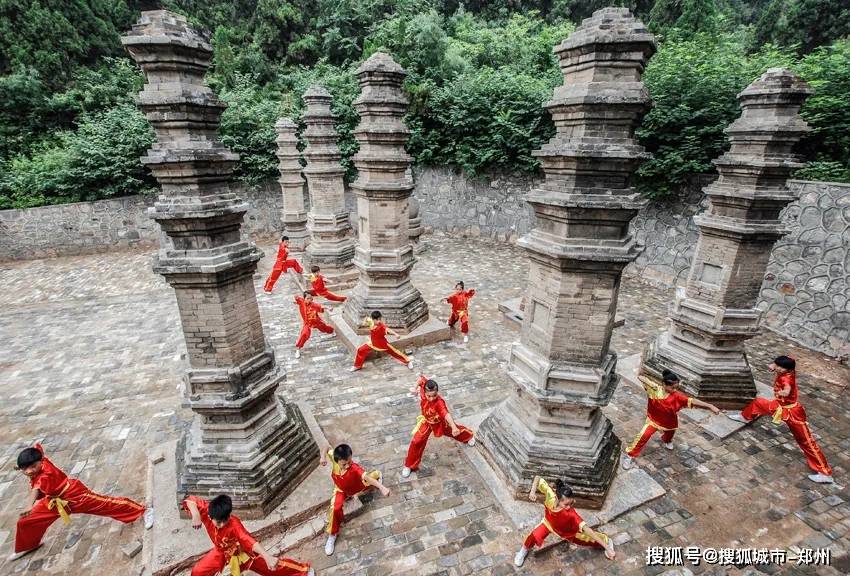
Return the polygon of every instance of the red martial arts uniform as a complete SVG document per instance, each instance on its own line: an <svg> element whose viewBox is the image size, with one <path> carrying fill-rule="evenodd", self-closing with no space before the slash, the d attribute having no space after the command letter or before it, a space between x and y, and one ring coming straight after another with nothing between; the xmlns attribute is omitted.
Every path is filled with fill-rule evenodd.
<svg viewBox="0 0 850 576"><path fill-rule="evenodd" d="M545 495L545 513L543 521L529 534L524 542L524 547L530 549L536 546L541 547L545 539L550 533L554 533L564 539L581 546L603 548L600 544L585 534L582 529L586 524L574 508L570 507L559 511L554 511L558 504L558 500L554 490L541 478L538 485L538 490ZM608 536L600 532L602 540L608 543Z"/></svg>
<svg viewBox="0 0 850 576"><path fill-rule="evenodd" d="M742 412L743 417L748 420L752 420L764 415L772 415L774 423L778 425L785 421L798 445L805 455L809 467L817 473L827 476L832 476L832 470L809 428L805 409L797 402L798 394L795 371L775 375L774 384L775 399L768 399L760 397L755 398ZM778 394L787 387L791 387L788 395L783 397Z"/></svg>
<svg viewBox="0 0 850 576"><path fill-rule="evenodd" d="M457 428L461 431L458 436L452 436L451 428L445 419L449 412L443 398L438 395L433 401L429 401L425 395L424 387L427 379L421 375L418 381L421 407L421 414L417 419L412 438L404 465L411 470L417 470L419 466L430 435L433 431L434 437L449 436L462 443L468 443L473 437L473 432L466 427L456 423Z"/></svg>
<svg viewBox="0 0 850 576"><path fill-rule="evenodd" d="M266 281L264 287L264 291L271 292L281 274L292 268L298 273L301 274L303 270L297 259L288 259L288 248L282 241L279 246L278 252L275 263L269 277Z"/></svg>
<svg viewBox="0 0 850 576"><path fill-rule="evenodd" d="M357 349L354 365L355 368L361 369L370 351L374 350L387 353L401 362L405 365L409 363L409 359L402 352L390 345L386 338L387 328L383 322L374 322L371 318L367 318L365 323L369 326L370 332L370 342L362 345Z"/></svg>
<svg viewBox="0 0 850 576"><path fill-rule="evenodd" d="M90 514L100 516L107 516L125 523L133 522L143 516L145 510L144 506L126 498L115 498L100 495L91 491L78 479L69 479L65 473L51 462L47 457L43 457L41 473L30 479L31 487L39 490L43 497L36 501L31 511L17 521L15 552L21 552L31 550L37 547L48 528L55 520L61 517L66 524L70 522L70 514ZM36 443L35 448L44 455L43 447Z"/></svg>
<svg viewBox="0 0 850 576"><path fill-rule="evenodd" d="M181 506L188 512L188 501L195 502L203 524L214 546L192 567L191 576L214 576L223 570L228 564L231 576L240 576L242 570L249 570L262 576L294 576L308 573L311 565L284 558L279 559L276 567L270 568L263 558L252 552L256 541L236 516L232 515L221 528L217 528L208 514L209 503L204 499L194 496L188 496Z"/></svg>
<svg viewBox="0 0 850 576"><path fill-rule="evenodd" d="M652 435L657 431L662 431L661 440L666 443L671 442L678 426L678 413L682 408L692 408L692 399L678 390L668 394L660 383L648 376L643 375L638 378L647 392L647 417L644 426L627 450L628 457L636 458Z"/></svg>
<svg viewBox="0 0 850 576"><path fill-rule="evenodd" d="M343 475L333 455L333 450L329 450L327 455L332 466L331 476L335 486L329 512L327 532L331 535L338 534L341 524L344 519L343 507L346 499L372 488L363 478L366 474L364 470L359 464L352 462ZM380 478L380 473L376 470L367 474L374 479Z"/></svg>
<svg viewBox="0 0 850 576"><path fill-rule="evenodd" d="M346 301L346 297L335 294L329 291L325 285L324 277L320 274L314 274L309 277L312 286L311 293L315 296L321 296L330 301L342 302Z"/></svg>
<svg viewBox="0 0 850 576"><path fill-rule="evenodd" d="M295 302L299 307L299 311L303 321L303 326L296 344L296 348L302 348L311 335L312 329L316 329L324 333L330 334L334 332L333 328L325 323L318 314L324 312L324 308L316 302L307 303L305 299L300 296L295 296Z"/></svg>
<svg viewBox="0 0 850 576"><path fill-rule="evenodd" d="M469 289L471 290L458 292L446 298L447 302L451 304L452 308L452 313L447 323L451 328L459 320L461 324L461 331L464 335L468 333L468 305L469 301L475 294L475 289Z"/></svg>

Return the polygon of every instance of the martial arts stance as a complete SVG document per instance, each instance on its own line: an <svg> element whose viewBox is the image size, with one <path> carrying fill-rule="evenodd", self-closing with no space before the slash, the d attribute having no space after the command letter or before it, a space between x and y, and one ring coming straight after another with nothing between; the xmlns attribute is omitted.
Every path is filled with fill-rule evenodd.
<svg viewBox="0 0 850 576"><path fill-rule="evenodd" d="M719 414L720 410L714 405L691 397L679 391L680 379L674 372L664 369L661 384L653 377L646 375L640 375L639 379L647 393L647 412L645 424L623 456L622 467L629 470L647 442L657 430L662 432L661 439L666 449L673 450L673 437L678 427L678 412L682 409L695 407L709 410L715 414Z"/></svg>
<svg viewBox="0 0 850 576"><path fill-rule="evenodd" d="M418 469L431 432L436 437L449 436L459 442L474 446L475 442L472 431L464 426L455 423L448 409L444 400L438 393L439 388L437 382L420 375L418 381L418 386L411 390L415 395L418 391L421 407L421 415L417 417L416 425L412 433L413 437L410 443L402 474L405 478L409 477L411 472Z"/></svg>
<svg viewBox="0 0 850 576"><path fill-rule="evenodd" d="M146 530L153 526L153 510L126 498L119 498L104 496L91 491L79 480L70 478L47 458L40 443L34 447L25 449L17 456L17 468L30 479L31 488L27 510L23 512L17 522L14 553L8 559L15 560L35 550L41 546L42 537L53 522L61 517L65 524L70 524L72 514L90 514L100 516L107 516L124 523L131 523L143 516Z"/></svg>
<svg viewBox="0 0 850 576"><path fill-rule="evenodd" d="M519 551L515 555L514 564L518 567L522 566L530 549L535 546L542 547L544 541L549 534L553 533L575 545L604 549L606 558L613 560L615 556L613 543L606 534L594 530L588 527L573 506L574 502L572 489L561 480L556 480L554 491L540 476L535 476L529 494L530 501L537 502L537 490L544 495L545 512L543 521L528 535Z"/></svg>
<svg viewBox="0 0 850 576"><path fill-rule="evenodd" d="M295 270L298 274L302 274L303 270L297 259L288 259L288 249L289 239L287 236L283 236L279 245L278 251L275 263L269 276L264 285L264 292L271 293L277 281L281 274L286 272L291 268Z"/></svg>
<svg viewBox="0 0 850 576"><path fill-rule="evenodd" d="M729 414L729 418L748 423L764 415L772 415L773 421L776 425L786 422L793 436L806 458L808 466L815 472L807 477L815 483L833 483L832 470L808 426L806 413L803 407L798 401L798 393L795 370L797 362L792 358L784 355L776 358L769 368L774 374L774 400L757 397L740 413Z"/></svg>
<svg viewBox="0 0 850 576"><path fill-rule="evenodd" d="M467 291L464 290L464 281L459 281L455 286L455 293L445 299L452 307L452 312L447 324L453 328L456 323L460 321L461 327L461 331L464 335L463 341L466 343L469 339L468 334L468 327L469 313L468 311L469 301L475 294L475 290L471 289Z"/></svg>
<svg viewBox="0 0 850 576"><path fill-rule="evenodd" d="M182 503L183 508L190 513L193 528L197 530L203 526L214 546L192 567L191 576L216 576L228 565L231 576L241 576L242 570L249 570L261 576L291 576L304 575L313 576L314 572L308 563L301 563L285 558L279 559L268 553L265 549L245 528L239 518L232 514L232 499L226 495L219 495L208 502L196 496L188 496Z"/></svg>
<svg viewBox="0 0 850 576"><path fill-rule="evenodd" d="M329 535L325 547L325 553L330 556L334 553L335 542L344 518L343 508L345 500L369 489L376 488L385 496L389 496L390 490L382 484L382 473L376 470L367 473L360 465L353 461L353 453L351 447L346 444L341 444L332 449L327 445L320 458L320 465L326 466L329 459L332 465L331 476L335 486L330 508L327 530Z"/></svg>
<svg viewBox="0 0 850 576"><path fill-rule="evenodd" d="M372 350L381 352L385 352L402 363L406 365L409 369L413 369L413 357L409 358L400 351L394 347L387 341L386 336L388 334L398 337L397 333L383 323L380 311L373 311L370 316L364 320L362 325L368 326L370 331L370 342L362 345L357 349L354 364L350 371L355 371L361 369L368 355Z"/></svg>
<svg viewBox="0 0 850 576"><path fill-rule="evenodd" d="M329 291L326 286L324 277L320 273L320 267L315 265L311 267L311 274L308 278L311 283L311 291L314 296L320 296L330 301L339 302L345 302L347 298L336 294Z"/></svg>
<svg viewBox="0 0 850 576"><path fill-rule="evenodd" d="M316 329L326 334L334 334L334 329L323 321L320 315L325 311L321 305L313 301L312 293L305 291L302 296L295 296L295 301L298 306L303 323L302 329L295 345L296 348L295 357L300 358L301 354L301 350L311 335L312 329Z"/></svg>

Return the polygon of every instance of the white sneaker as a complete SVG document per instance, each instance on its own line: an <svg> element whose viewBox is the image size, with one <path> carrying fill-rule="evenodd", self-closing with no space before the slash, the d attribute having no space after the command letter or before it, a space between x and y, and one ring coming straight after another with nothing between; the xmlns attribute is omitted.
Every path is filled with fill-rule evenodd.
<svg viewBox="0 0 850 576"><path fill-rule="evenodd" d="M39 549L43 545L40 542L36 547L29 550L18 552L14 552L8 557L8 561L14 561L19 559Z"/></svg>
<svg viewBox="0 0 850 576"><path fill-rule="evenodd" d="M409 477L411 473L411 469L407 467L404 467L402 470L401 474L403 478L407 478Z"/></svg>
<svg viewBox="0 0 850 576"><path fill-rule="evenodd" d="M476 441L475 437L473 437L467 442L467 446L471 447L475 446Z"/></svg>
<svg viewBox="0 0 850 576"><path fill-rule="evenodd" d="M413 360L411 357L406 365L408 369L413 370Z"/></svg>
<svg viewBox="0 0 850 576"><path fill-rule="evenodd" d="M627 470L631 469L634 463L634 459L629 456L627 455L629 454L624 454L622 461L622 469Z"/></svg>
<svg viewBox="0 0 850 576"><path fill-rule="evenodd" d="M145 530L148 530L152 528L154 524L154 509L151 507L146 507L143 517Z"/></svg>
<svg viewBox="0 0 850 576"><path fill-rule="evenodd" d="M516 554L514 560L514 565L517 567L521 567L523 564L528 554L529 550L523 546Z"/></svg>
<svg viewBox="0 0 850 576"><path fill-rule="evenodd" d="M351 372L355 372L361 369L354 366L353 366L348 370Z"/></svg>
<svg viewBox="0 0 850 576"><path fill-rule="evenodd" d="M333 555L334 551L335 543L336 539L336 535L329 535L325 547L325 553L329 556Z"/></svg>
<svg viewBox="0 0 850 576"><path fill-rule="evenodd" d="M672 442L666 442L665 444L664 442L664 447L669 450L674 450L674 446Z"/></svg>
<svg viewBox="0 0 850 576"><path fill-rule="evenodd" d="M464 343L468 343L469 342L469 338L468 335L464 335L463 340Z"/></svg>
<svg viewBox="0 0 850 576"><path fill-rule="evenodd" d="M295 358L298 359L301 357L301 351L300 349L296 349L295 354Z"/></svg>
<svg viewBox="0 0 850 576"><path fill-rule="evenodd" d="M743 423L749 423L750 421L743 417L743 415L739 412L735 412L733 413L727 414L727 418Z"/></svg>
<svg viewBox="0 0 850 576"><path fill-rule="evenodd" d="M308 572L307 575L308 576L315 576L315 572L313 568L311 567Z"/></svg>
<svg viewBox="0 0 850 576"><path fill-rule="evenodd" d="M826 475L818 473L819 474L812 474L807 477L812 481L818 483L829 484L834 483L833 477L830 475Z"/></svg>

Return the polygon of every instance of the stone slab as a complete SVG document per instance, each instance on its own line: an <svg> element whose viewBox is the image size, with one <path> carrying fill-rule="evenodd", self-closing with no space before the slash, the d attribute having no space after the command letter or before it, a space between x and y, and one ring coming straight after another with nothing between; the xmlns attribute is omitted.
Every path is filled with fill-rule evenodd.
<svg viewBox="0 0 850 576"><path fill-rule="evenodd" d="M498 304L498 309L504 314L505 318L521 326L523 318L523 311L520 307L522 297L518 297L503 301ZM625 325L625 319L622 317L615 317L613 328L618 328Z"/></svg>
<svg viewBox="0 0 850 576"><path fill-rule="evenodd" d="M618 467L604 504L600 510L577 509L589 526L594 527L606 524L640 506L664 495L667 491L645 471L638 467L625 471ZM523 535L539 524L542 517L542 504L529 501L515 500L505 484L500 472L494 469L476 446L471 449L463 450L464 454L489 488L506 515ZM489 413L481 413L471 416L464 416L461 420L473 430L477 429Z"/></svg>
<svg viewBox="0 0 850 576"><path fill-rule="evenodd" d="M427 321L408 334L401 334L399 338L391 342L392 345L404 351L408 349L424 346L452 339L452 330L447 324L431 316ZM334 328L338 338L352 354L363 344L368 343L368 335L360 335L344 320L341 308L329 311L329 322ZM375 353L370 353L370 358Z"/></svg>
<svg viewBox="0 0 850 576"><path fill-rule="evenodd" d="M708 411L699 409L683 409L680 414L695 423L701 428L722 439L727 437L748 425L731 419L727 416L737 411L723 411L718 415L712 414ZM641 354L634 354L617 360L617 371L623 380L634 386L643 389L638 380L638 372L641 360ZM772 387L760 382L755 381L758 397L773 398Z"/></svg>
<svg viewBox="0 0 850 576"><path fill-rule="evenodd" d="M150 454L148 470L148 500L154 507L156 514L154 527L145 533L144 546L146 573L152 576L164 576L177 573L189 567L210 548L210 541L205 531L192 529L190 522L181 516L175 501L176 487L176 464L175 460L176 440L162 445ZM244 520L243 524L259 541L280 537L280 543L290 548L300 545L304 540L313 538L323 529L333 485L327 468L319 466L274 510L265 518L257 520ZM298 403L309 429L320 448L328 444L309 406L304 403ZM359 499L355 498L346 502L345 512L347 516L361 512L362 504Z"/></svg>

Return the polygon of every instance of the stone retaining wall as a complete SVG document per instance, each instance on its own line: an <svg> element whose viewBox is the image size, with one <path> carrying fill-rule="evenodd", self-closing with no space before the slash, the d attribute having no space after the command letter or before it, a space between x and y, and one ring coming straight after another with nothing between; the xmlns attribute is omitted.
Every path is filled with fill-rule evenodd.
<svg viewBox="0 0 850 576"><path fill-rule="evenodd" d="M791 231L774 248L758 305L765 311L764 322L769 327L809 347L835 356L850 355L850 184L792 181L791 185L799 189L800 200L790 205L782 214ZM18 210L0 211L0 261L102 252L130 246L155 246L158 237L157 226L145 213L153 198L130 197L103 201ZM451 167L416 168L416 196L420 202L424 230L441 230L457 236L483 237L512 242L530 229L532 214L522 197L535 183L530 176L497 174L472 180ZM626 271L659 285L684 284L699 233L691 217L704 209L706 200L700 189L710 180L703 179L675 199L651 202L633 221L633 231L646 249ZM278 235L282 197L275 181L258 187L241 187L238 191L250 204L243 228L256 239L269 239ZM346 193L346 205L355 210L354 196Z"/></svg>

